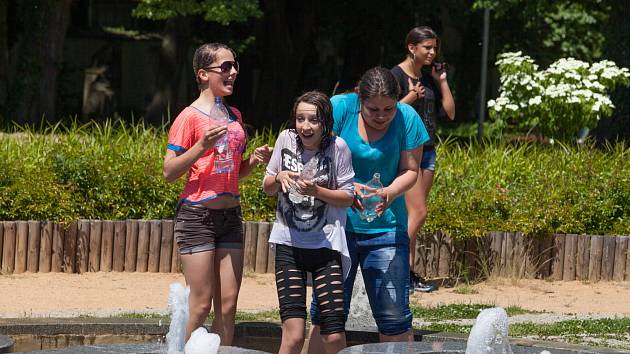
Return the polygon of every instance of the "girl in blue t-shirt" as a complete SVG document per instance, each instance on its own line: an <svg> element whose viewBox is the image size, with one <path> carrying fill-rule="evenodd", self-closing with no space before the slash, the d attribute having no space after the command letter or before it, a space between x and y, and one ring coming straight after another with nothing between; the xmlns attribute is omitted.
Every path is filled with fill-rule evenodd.
<svg viewBox="0 0 630 354"><path fill-rule="evenodd" d="M384 187L374 192L384 200L375 208L380 216L371 222L359 218L359 212L363 208L358 197L352 209L347 210L348 217L346 231L349 253L352 262L349 275L344 283L345 311L347 316L354 282L358 266L361 268L369 301L382 341L402 341L413 340L412 327L412 316L409 306L409 239L407 231L407 215L403 195L417 181L418 167L423 143L428 140L428 134L418 115L413 108L406 104L398 102L399 86L393 74L385 68L377 67L367 71L362 77L358 85L358 94L354 93L335 96L331 99L333 106L334 132L346 141L352 153L352 162L355 173L355 196L375 174L379 173ZM319 352L319 313L315 303L311 307L312 328L309 352Z"/></svg>

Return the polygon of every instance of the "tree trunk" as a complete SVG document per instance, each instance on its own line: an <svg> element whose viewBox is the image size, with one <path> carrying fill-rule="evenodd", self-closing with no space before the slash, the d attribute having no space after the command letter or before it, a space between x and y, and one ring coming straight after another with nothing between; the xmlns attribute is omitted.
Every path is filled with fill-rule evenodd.
<svg viewBox="0 0 630 354"><path fill-rule="evenodd" d="M8 76L8 43L7 8L8 6L7 1L0 1L0 124L5 123L5 117L7 98Z"/></svg>
<svg viewBox="0 0 630 354"><path fill-rule="evenodd" d="M189 99L187 90L180 92L180 87L181 80L186 80L192 72L192 66L187 54L190 45L191 31L191 19L188 17L176 17L167 20L163 37L157 75L155 91L152 100L146 110L145 120L153 124L158 125L166 122L169 116L174 120L176 114L187 104ZM185 87L189 86L184 84Z"/></svg>
<svg viewBox="0 0 630 354"><path fill-rule="evenodd" d="M17 46L16 62L11 64L16 65L15 76L11 81L10 100L13 104L12 111L12 119L21 124L38 124L42 118L51 121L55 120L55 107L58 71L63 61L63 47L69 21L72 0L59 0L55 1L41 0L18 1L22 11L24 31Z"/></svg>
<svg viewBox="0 0 630 354"><path fill-rule="evenodd" d="M254 103L253 121L256 126L265 126L271 123L277 126L286 121L299 87L307 46L311 45L310 37L315 14L313 1L292 2L283 0L263 0L262 5L264 13L260 46L263 50L260 59L262 69L260 84ZM291 10L290 7L298 7Z"/></svg>

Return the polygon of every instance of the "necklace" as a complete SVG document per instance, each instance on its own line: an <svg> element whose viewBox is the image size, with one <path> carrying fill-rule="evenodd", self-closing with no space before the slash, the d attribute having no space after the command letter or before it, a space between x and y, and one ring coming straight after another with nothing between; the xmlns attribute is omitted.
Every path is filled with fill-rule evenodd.
<svg viewBox="0 0 630 354"><path fill-rule="evenodd" d="M407 69L405 72L410 78L414 80L419 81L422 76L422 72L420 69L419 75L416 75L415 72L415 66L413 62L414 61L409 60L408 62ZM410 72L413 75L409 75Z"/></svg>

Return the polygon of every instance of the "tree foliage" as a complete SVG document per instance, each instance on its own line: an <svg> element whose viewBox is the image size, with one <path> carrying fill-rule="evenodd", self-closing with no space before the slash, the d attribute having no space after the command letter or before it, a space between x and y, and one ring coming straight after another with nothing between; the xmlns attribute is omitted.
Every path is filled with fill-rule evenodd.
<svg viewBox="0 0 630 354"><path fill-rule="evenodd" d="M148 0L142 0L133 12L133 16L155 20L163 20L180 16L202 15L206 21L217 22L223 25L227 25L231 22L244 22L250 17L258 18L262 16L262 13L258 6L258 1L254 0Z"/></svg>
<svg viewBox="0 0 630 354"><path fill-rule="evenodd" d="M493 35L498 36L506 36L503 46L499 51L528 50L531 54L535 49L537 58L550 62L560 57L572 57L587 61L601 58L605 39L602 30L611 10L610 0L476 0L473 6L474 9L488 8L492 11L495 21Z"/></svg>

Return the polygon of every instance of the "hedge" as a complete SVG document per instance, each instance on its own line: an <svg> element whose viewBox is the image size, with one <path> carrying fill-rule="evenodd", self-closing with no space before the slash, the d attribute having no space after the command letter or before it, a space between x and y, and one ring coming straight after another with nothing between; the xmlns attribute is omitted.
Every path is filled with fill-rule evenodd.
<svg viewBox="0 0 630 354"><path fill-rule="evenodd" d="M529 234L548 233L630 234L630 149L621 143L601 149L581 146L518 144L490 141L483 144L454 142L447 140L438 145L438 165L429 203L429 215L425 229L429 231L441 230L456 238L478 236L490 230L521 231ZM0 135L0 220L48 220L66 222L81 219L153 219L172 218L183 180L169 185L162 177L162 162L166 144L166 127L156 128L135 124L106 122L81 125L57 126L39 130L19 129ZM272 221L275 214L275 198L266 196L260 188L264 167L258 166L252 175L241 182L241 198L245 220ZM256 146L266 143L273 144L277 132L265 130L251 136L247 154Z"/></svg>

